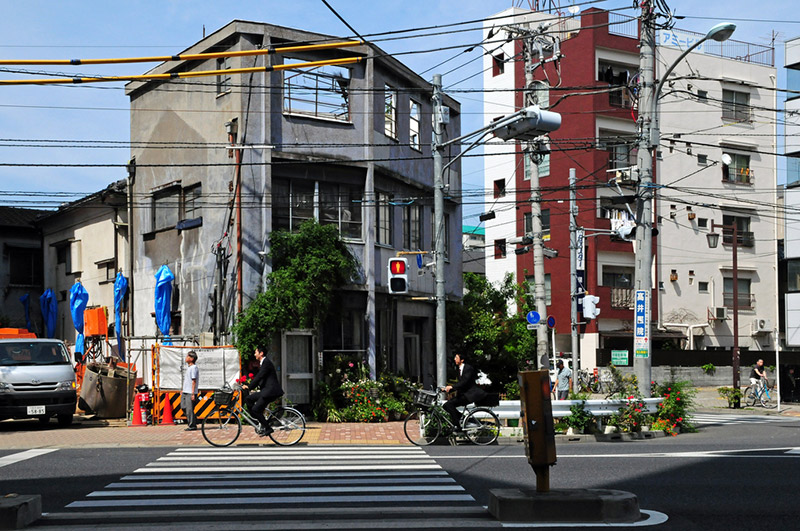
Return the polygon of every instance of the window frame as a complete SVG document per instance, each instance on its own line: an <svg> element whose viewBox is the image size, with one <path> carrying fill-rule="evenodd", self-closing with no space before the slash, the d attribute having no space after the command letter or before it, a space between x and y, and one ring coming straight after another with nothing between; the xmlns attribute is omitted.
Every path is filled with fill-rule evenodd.
<svg viewBox="0 0 800 531"><path fill-rule="evenodd" d="M152 208L151 216L152 222L152 233L174 229L180 221L181 214L182 194L182 187L178 184L173 184L153 192L151 200ZM159 213L167 213L166 223L162 224L159 223ZM159 206L159 201L164 201L165 205ZM170 224L169 223L174 215L174 223ZM174 201L174 205L170 205L169 201ZM165 209L160 211L161 208Z"/></svg>
<svg viewBox="0 0 800 531"><path fill-rule="evenodd" d="M500 53L491 55L492 61L492 77L496 77L504 73L505 61L505 54L501 51Z"/></svg>
<svg viewBox="0 0 800 531"><path fill-rule="evenodd" d="M413 99L409 99L409 144L412 149L421 152L422 150L421 137L421 104Z"/></svg>
<svg viewBox="0 0 800 531"><path fill-rule="evenodd" d="M397 118L398 102L398 93L397 89L385 83L384 90L384 134L389 138L396 140L398 139L398 122Z"/></svg>
<svg viewBox="0 0 800 531"><path fill-rule="evenodd" d="M403 249L411 251L422 250L422 209L421 205L413 204L404 206L403 211Z"/></svg>
<svg viewBox="0 0 800 531"><path fill-rule="evenodd" d="M35 287L41 285L44 279L43 271L43 267L40 248L6 244L5 251L8 256L8 285L16 287ZM22 261L26 263L18 263Z"/></svg>
<svg viewBox="0 0 800 531"><path fill-rule="evenodd" d="M283 71L282 88L283 92L282 105L283 114L333 121L343 123L351 123L351 112L350 89L352 78L352 70L343 66L330 65L316 68L312 70L287 68ZM291 57L284 57L284 65L291 65L293 61L304 62L303 60Z"/></svg>
<svg viewBox="0 0 800 531"><path fill-rule="evenodd" d="M394 206L392 203L392 196L386 192L376 192L376 244L385 245L391 247L393 243L393 220Z"/></svg>
<svg viewBox="0 0 800 531"><path fill-rule="evenodd" d="M506 239L494 239L494 259L505 259L507 256L507 246Z"/></svg>
<svg viewBox="0 0 800 531"><path fill-rule="evenodd" d="M232 75L229 73L225 74L217 74L216 79L216 88L217 96L221 96L232 92ZM221 57L216 59L216 70L220 71L225 70L231 70L231 57Z"/></svg>
<svg viewBox="0 0 800 531"><path fill-rule="evenodd" d="M737 184L751 185L754 174L751 167L752 160L750 155L728 151L724 151L722 155L726 154L731 157L731 165L722 164L722 181L726 183Z"/></svg>
<svg viewBox="0 0 800 531"><path fill-rule="evenodd" d="M749 92L740 91L724 88L722 90L722 119L728 121L736 122L738 123L751 121L750 94ZM737 101L742 99L745 101Z"/></svg>
<svg viewBox="0 0 800 531"><path fill-rule="evenodd" d="M272 194L272 218L273 230L285 230L296 233L302 223L312 219L321 224L335 224L342 238L347 241L362 242L364 226L363 213L363 186L355 184L283 177L275 177L273 181ZM328 219L323 218L324 213L335 211L336 215ZM343 231L346 225L358 226L358 230ZM320 186L335 187L321 191ZM327 192L335 188L333 195ZM329 200L330 197L336 197L335 201ZM344 214L350 212L349 218ZM303 215L297 214L299 210Z"/></svg>

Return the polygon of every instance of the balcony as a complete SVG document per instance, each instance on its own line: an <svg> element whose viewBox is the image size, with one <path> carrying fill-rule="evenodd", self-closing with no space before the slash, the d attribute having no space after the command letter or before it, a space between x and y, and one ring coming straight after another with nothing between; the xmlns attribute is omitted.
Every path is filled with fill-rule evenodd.
<svg viewBox="0 0 800 531"><path fill-rule="evenodd" d="M755 301L754 293L738 293L739 305L739 310L750 310L754 309ZM729 309L733 309L734 297L733 292L723 292L723 305Z"/></svg>

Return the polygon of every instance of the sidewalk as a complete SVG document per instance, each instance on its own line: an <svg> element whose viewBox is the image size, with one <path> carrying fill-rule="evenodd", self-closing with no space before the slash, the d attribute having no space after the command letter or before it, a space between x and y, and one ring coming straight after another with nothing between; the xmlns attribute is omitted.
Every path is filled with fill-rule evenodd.
<svg viewBox="0 0 800 531"><path fill-rule="evenodd" d="M696 405L696 411L706 413L717 413L751 415L779 415L796 416L800 417L800 403L789 403L781 402L780 409L765 409L759 406L751 407L745 407L738 409L732 409L728 407L727 400L719 395L716 387L700 387L694 400ZM771 395L775 397L776 391L771 391Z"/></svg>

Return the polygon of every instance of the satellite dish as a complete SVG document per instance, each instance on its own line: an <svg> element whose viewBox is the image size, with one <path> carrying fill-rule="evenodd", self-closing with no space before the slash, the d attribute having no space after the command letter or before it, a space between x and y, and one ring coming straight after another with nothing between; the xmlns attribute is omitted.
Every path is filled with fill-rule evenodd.
<svg viewBox="0 0 800 531"><path fill-rule="evenodd" d="M727 166L731 164L732 163L732 159L730 155L726 153L723 153L721 159L723 164Z"/></svg>

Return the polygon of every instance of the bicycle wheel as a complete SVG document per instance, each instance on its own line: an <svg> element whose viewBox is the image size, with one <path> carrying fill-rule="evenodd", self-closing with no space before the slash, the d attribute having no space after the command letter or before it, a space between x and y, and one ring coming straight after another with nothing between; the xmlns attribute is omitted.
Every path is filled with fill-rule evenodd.
<svg viewBox="0 0 800 531"><path fill-rule="evenodd" d="M747 406L751 407L755 405L757 397L756 392L752 385L751 386L747 386L743 392L742 398L742 402Z"/></svg>
<svg viewBox="0 0 800 531"><path fill-rule="evenodd" d="M494 443L500 435L500 422L497 416L488 408L477 408L469 411L468 415L462 421L462 427L468 439L473 443L477 445L488 445Z"/></svg>
<svg viewBox="0 0 800 531"><path fill-rule="evenodd" d="M240 418L230 409L226 407L222 408L216 407L205 417L201 426L201 430L204 438L210 444L217 447L226 447L234 443L238 438L241 432L242 427Z"/></svg>
<svg viewBox="0 0 800 531"><path fill-rule="evenodd" d="M289 446L299 443L305 433L306 425L304 416L297 410L291 407L278 407L272 414L268 420L269 425L275 430L268 435L276 445Z"/></svg>
<svg viewBox="0 0 800 531"><path fill-rule="evenodd" d="M432 444L439 436L441 432L441 424L436 414L420 409L416 409L407 416L404 422L404 432L409 441L418 446L426 446Z"/></svg>
<svg viewBox="0 0 800 531"><path fill-rule="evenodd" d="M760 394L760 402L761 406L767 409L772 409L777 408L777 401L767 394L769 393L765 390Z"/></svg>

